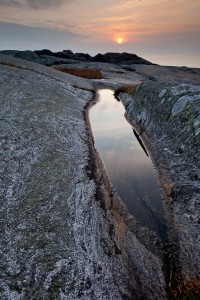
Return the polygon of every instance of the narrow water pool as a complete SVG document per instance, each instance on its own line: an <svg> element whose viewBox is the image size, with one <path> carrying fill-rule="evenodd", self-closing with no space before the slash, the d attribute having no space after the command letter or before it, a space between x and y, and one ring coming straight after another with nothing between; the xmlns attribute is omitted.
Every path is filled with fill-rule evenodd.
<svg viewBox="0 0 200 300"><path fill-rule="evenodd" d="M150 158L145 153L133 133L133 130L131 126L126 120L124 116L125 111L122 103L118 101L114 98L113 91L108 89L104 89L98 91L98 102L91 108L89 113L91 126L94 137L96 148L102 159L112 184L120 197L127 207L129 213L135 216L142 226L148 227L155 232L161 237L165 237L165 222L164 222L162 205L160 193L155 176L153 166Z"/></svg>

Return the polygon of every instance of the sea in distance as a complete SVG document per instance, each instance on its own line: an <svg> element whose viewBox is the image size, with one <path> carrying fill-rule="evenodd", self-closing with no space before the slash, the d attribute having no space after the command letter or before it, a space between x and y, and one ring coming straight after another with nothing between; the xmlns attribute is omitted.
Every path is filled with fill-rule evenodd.
<svg viewBox="0 0 200 300"><path fill-rule="evenodd" d="M165 66L176 66L183 67L181 66L196 68L200 68L200 53L199 55L195 54L197 55L154 55L148 54L150 55L138 55L145 59L157 64Z"/></svg>

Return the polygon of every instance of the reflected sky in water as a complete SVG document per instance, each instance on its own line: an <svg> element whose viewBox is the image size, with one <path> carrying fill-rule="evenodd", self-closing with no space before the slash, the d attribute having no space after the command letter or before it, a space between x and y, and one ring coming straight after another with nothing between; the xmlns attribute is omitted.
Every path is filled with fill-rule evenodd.
<svg viewBox="0 0 200 300"><path fill-rule="evenodd" d="M99 90L99 101L90 110L90 121L95 141L95 145L103 161L113 185L118 194L126 205L130 213L134 215L143 226L147 226L152 230L156 232L161 236L163 236L165 224L164 226L162 207L160 196L160 192L157 185L151 160L144 152L134 135L131 126L126 120L124 116L125 111L122 103L116 100L113 95L113 91L109 90Z"/></svg>

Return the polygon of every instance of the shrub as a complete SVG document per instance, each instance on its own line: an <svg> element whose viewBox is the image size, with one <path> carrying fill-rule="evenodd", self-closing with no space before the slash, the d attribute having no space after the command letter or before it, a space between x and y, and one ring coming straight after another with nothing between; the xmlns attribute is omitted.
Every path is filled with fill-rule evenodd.
<svg viewBox="0 0 200 300"><path fill-rule="evenodd" d="M70 69L62 66L58 66L54 68L65 73L67 73L76 76L89 79L102 79L102 75L100 70L98 69Z"/></svg>

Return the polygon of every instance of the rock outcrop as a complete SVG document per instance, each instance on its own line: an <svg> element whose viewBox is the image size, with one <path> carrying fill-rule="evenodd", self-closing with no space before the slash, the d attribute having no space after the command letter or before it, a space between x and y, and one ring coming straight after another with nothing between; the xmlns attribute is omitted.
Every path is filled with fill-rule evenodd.
<svg viewBox="0 0 200 300"><path fill-rule="evenodd" d="M138 225L135 219L127 213L125 207L112 189L99 157L94 152L91 136L85 121L84 107L93 99L93 85L91 81L72 76L37 64L6 56L0 55L0 59L1 151L1 211L0 218L1 228L0 263L1 267L0 296L1 300L50 299L106 299L167 299L165 276L163 272L163 257L159 240Z"/></svg>
<svg viewBox="0 0 200 300"><path fill-rule="evenodd" d="M151 62L148 61L134 54L126 53L127 52L121 53L113 53L109 52L105 54L97 54L97 55L93 57L88 54L82 53L74 53L70 50L65 50L58 52L53 52L47 49L43 49L45 50L26 51L8 50L0 51L0 53L7 55L13 55L11 56L19 57L26 60L33 60L38 63L45 64L44 60L48 55L50 60L51 57L51 64L50 61L46 62L46 66L47 65L53 65L58 63L58 62L62 63L67 62L68 59L76 61L100 62L104 63L104 62L108 63L121 64L140 64L151 65Z"/></svg>
<svg viewBox="0 0 200 300"><path fill-rule="evenodd" d="M0 150L2 158L0 172L1 213L0 217L2 242L0 246L0 296L1 300L50 299L75 299L92 300L127 299L169 299L180 291L180 282L188 283L195 282L199 289L200 259L199 218L200 168L200 69L181 67L165 67L151 64L133 54L123 53L113 53L99 54L95 57L66 50L54 53L49 50L29 51L6 50L0 53L0 105L1 123ZM87 110L98 88L116 88L128 85L138 86L134 97L124 92L118 95L126 109L126 118L134 127L151 155L163 193L163 200L168 229L168 242L164 245L155 234L140 226L135 218L127 213L126 209L112 187L101 160L94 148ZM100 69L104 80L89 80L57 71L57 65L73 69Z"/></svg>
<svg viewBox="0 0 200 300"><path fill-rule="evenodd" d="M200 272L200 218L199 220L200 212L199 200L200 190L200 91L200 86L189 84L143 83L138 87L135 97L122 93L119 96L123 103L126 109L126 118L135 128L151 154L163 192L163 200L168 227L169 247L167 253L169 260L168 262L172 278L190 280L200 280L199 276Z"/></svg>

